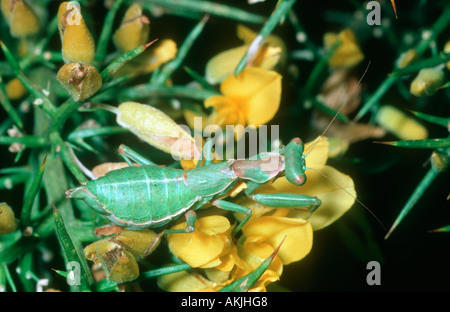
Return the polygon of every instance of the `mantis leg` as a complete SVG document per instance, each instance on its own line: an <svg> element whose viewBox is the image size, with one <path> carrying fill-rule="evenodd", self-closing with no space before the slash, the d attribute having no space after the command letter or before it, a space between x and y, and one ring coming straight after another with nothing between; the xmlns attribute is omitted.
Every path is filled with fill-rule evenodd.
<svg viewBox="0 0 450 312"><path fill-rule="evenodd" d="M147 255L152 252L155 247L156 246L158 241L162 238L162 236L169 234L188 233L193 233L195 229L196 215L196 213L192 210L190 210L185 213L186 221L186 227L182 229L167 230L169 229L164 230L157 235L154 241L150 247L146 250L145 255Z"/></svg>
<svg viewBox="0 0 450 312"><path fill-rule="evenodd" d="M123 144L119 147L119 153L130 166L134 166L135 165L131 162L133 161L139 164L140 165L157 165L135 151L129 147Z"/></svg>
<svg viewBox="0 0 450 312"><path fill-rule="evenodd" d="M222 200L216 200L212 202L212 206L213 205L221 209L237 212L242 213L246 215L245 217L235 229L234 228L233 235L234 235L247 223L250 218L252 214L252 210L249 208L229 202Z"/></svg>
<svg viewBox="0 0 450 312"><path fill-rule="evenodd" d="M253 200L265 206L275 208L291 208L300 209L304 208L312 214L321 204L321 200L317 197L303 194L281 193L271 193L267 194L261 193L256 193L257 188L263 184L256 183L250 180L247 184L246 195Z"/></svg>
<svg viewBox="0 0 450 312"><path fill-rule="evenodd" d="M205 165L207 165L211 164L212 158L212 154L213 138L212 140L211 138L207 140L204 146L199 160L197 164L197 168L200 167L201 164L203 160L203 157L205 157ZM206 154L205 155L205 156L202 155Z"/></svg>
<svg viewBox="0 0 450 312"><path fill-rule="evenodd" d="M301 194L281 193L273 193L271 194L259 194L249 195L250 198L263 205L268 207L277 208L291 208L300 209L304 208L308 212L312 213L321 205L321 201L318 197Z"/></svg>

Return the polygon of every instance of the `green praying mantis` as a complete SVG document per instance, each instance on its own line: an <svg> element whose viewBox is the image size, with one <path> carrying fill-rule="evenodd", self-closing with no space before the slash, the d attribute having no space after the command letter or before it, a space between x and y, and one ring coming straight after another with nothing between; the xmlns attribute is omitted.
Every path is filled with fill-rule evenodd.
<svg viewBox="0 0 450 312"><path fill-rule="evenodd" d="M248 222L252 215L251 209L226 200L229 192L239 183L243 181L247 184L244 195L266 207L300 209L312 214L322 203L318 197L302 194L280 193L258 193L257 188L283 175L292 185L301 186L306 183L305 170L315 170L307 167L305 159L324 135L344 106L345 102L308 152L304 154L304 142L299 138L294 138L285 146L281 146L278 151L261 153L251 159L234 159L212 164L212 139L208 140L203 148L204 164L199 160L196 168L189 170L161 167L123 145L118 151L130 166L108 172L105 176L83 183L78 187L66 191L66 198L82 200L95 211L104 216L113 223L130 229L159 228L180 217L184 214L186 218L186 227L182 229L164 229L158 236L158 240L163 234L192 233L195 229L196 215L194 211L208 204L224 210L242 213L246 215L233 231L234 235ZM369 212L385 228L372 211L354 196L347 192L351 196ZM370 62L359 82L360 83L369 68ZM151 251L156 244L156 240L147 252ZM346 192L343 187L336 185ZM139 164L134 166L133 161Z"/></svg>
<svg viewBox="0 0 450 312"><path fill-rule="evenodd" d="M279 193L271 194L258 194L255 189L277 177L284 175L290 183L301 187L306 181L305 171L307 168L305 162L304 145L301 139L295 137L285 146L280 147L279 152L261 153L253 159L230 160L218 163L211 163L212 140L208 140L204 148L205 154L205 166L200 166L200 160L196 168L189 170L161 167L144 158L131 150L122 148L118 150L131 166L108 172L105 176L84 183L80 186L66 191L66 197L82 200L90 207L117 225L131 229L156 228L163 226L185 214L187 222L185 229L165 230L159 234L190 233L194 232L196 216L194 211L209 203L216 207L226 210L243 213L245 217L234 230L236 234L252 216L252 209L225 200L227 193L241 181L245 181L247 185L245 193L251 199L267 207L303 209L311 213L322 204L319 198L302 194ZM139 165L133 166L131 160L135 161Z"/></svg>

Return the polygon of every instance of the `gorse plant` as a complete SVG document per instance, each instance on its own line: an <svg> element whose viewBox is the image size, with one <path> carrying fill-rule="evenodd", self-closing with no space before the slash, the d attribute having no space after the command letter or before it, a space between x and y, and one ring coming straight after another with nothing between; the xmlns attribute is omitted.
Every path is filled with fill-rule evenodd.
<svg viewBox="0 0 450 312"><path fill-rule="evenodd" d="M389 159L380 155L389 148L372 142L411 149L411 155L424 156L420 151L429 150L430 167L417 185L407 183L408 193L393 226L385 235L389 237L415 205L420 209L420 198L438 184L440 175L447 170L450 154L449 82L450 56L450 8L445 1L418 1L413 8L382 5L380 27L366 24L366 7L357 1L325 2L320 8L293 0L247 2L174 0L56 1L1 0L0 100L4 113L0 125L2 152L0 222L0 291L35 291L48 290L104 292L113 291L261 291L292 288L283 283L285 267L308 257L315 245L328 244L319 233L334 230L357 259L385 261L381 242L376 234L393 215L369 195L384 190L365 187L375 175L394 175L401 165L401 153ZM447 233L450 227L445 224L427 229ZM356 217L356 231L351 231L348 219ZM376 162L369 151L376 149L381 161ZM438 19L426 18L428 13L439 11ZM267 125L271 126L271 139L267 138ZM236 159L244 146L244 159ZM384 47L373 52L373 44ZM321 19L308 18L313 13Z"/></svg>

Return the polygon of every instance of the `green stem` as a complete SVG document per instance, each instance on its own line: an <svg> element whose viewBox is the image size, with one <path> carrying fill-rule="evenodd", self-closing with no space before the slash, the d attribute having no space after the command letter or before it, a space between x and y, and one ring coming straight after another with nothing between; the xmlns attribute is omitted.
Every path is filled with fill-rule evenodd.
<svg viewBox="0 0 450 312"><path fill-rule="evenodd" d="M355 117L353 122L356 122L362 118L375 104L379 102L379 101L390 88L392 85L396 83L399 78L398 76L388 76L382 83L378 88L372 95L370 98L363 106Z"/></svg>
<svg viewBox="0 0 450 312"><path fill-rule="evenodd" d="M422 195L435 179L441 171L436 170L431 166L430 168L424 177L418 185L394 222L388 233L386 234L385 239L389 237L398 225L406 216L411 210L416 203Z"/></svg>
<svg viewBox="0 0 450 312"><path fill-rule="evenodd" d="M165 83L170 77L175 70L178 69L186 57L187 53L189 52L195 41L199 36L204 28L205 25L208 19L208 16L205 16L193 29L188 35L181 46L177 53L176 58L171 61L164 66L156 79L155 84L160 85L164 85Z"/></svg>
<svg viewBox="0 0 450 312"><path fill-rule="evenodd" d="M103 83L105 83L110 80L115 73L124 65L129 61L144 52L149 46L153 44L156 40L154 40L146 44L142 45L141 45L131 50L124 53L117 58L112 62L101 72L101 76Z"/></svg>
<svg viewBox="0 0 450 312"><path fill-rule="evenodd" d="M34 136L28 135L26 136L20 137L0 136L0 145L9 145L15 143L21 144L29 148L34 148L43 147L49 145L48 139L42 136Z"/></svg>
<svg viewBox="0 0 450 312"><path fill-rule="evenodd" d="M275 10L264 25L256 38L252 42L237 66L235 70L235 75L238 75L253 58L257 52L264 43L266 39L280 22L280 21L284 19L286 15L290 10L296 1L297 0L285 0L278 4Z"/></svg>
<svg viewBox="0 0 450 312"><path fill-rule="evenodd" d="M446 9L437 21L435 22L430 31L430 36L426 38L419 43L415 49L420 57L424 53L429 46L431 42L437 38L447 26L450 21L450 8L448 5ZM394 84L402 77L397 75L395 76L388 76L370 98L363 106L355 117L353 122L356 122L362 118L373 106L379 102L379 101L390 88ZM396 70L394 68L394 73Z"/></svg>
<svg viewBox="0 0 450 312"><path fill-rule="evenodd" d="M142 99L150 97L155 97L153 98L162 97L187 98L197 100L204 100L211 96L220 95L220 92L183 86L163 86L146 84L142 84L134 87L120 90L115 89L110 92L105 92L92 98L92 101L100 102L114 100L112 99L127 100L131 100Z"/></svg>
<svg viewBox="0 0 450 312"><path fill-rule="evenodd" d="M109 42L114 24L114 20L116 16L118 10L122 4L124 0L116 0L112 8L108 12L105 18L99 39L95 56L95 62L98 64L102 64L105 58Z"/></svg>
<svg viewBox="0 0 450 312"><path fill-rule="evenodd" d="M255 14L233 7L209 1L198 0L194 1L190 0L140 0L139 2L148 9L152 9L154 5L180 12L192 12L202 14L202 15L207 14L244 22L249 23L255 23L259 24L264 23L265 17L260 15Z"/></svg>
<svg viewBox="0 0 450 312"><path fill-rule="evenodd" d="M22 229L30 225L31 217L31 212L33 204L40 188L43 175L45 166L46 157L45 157L32 183L30 187L27 192L21 212L20 218Z"/></svg>
<svg viewBox="0 0 450 312"><path fill-rule="evenodd" d="M59 148L59 153L60 151L61 158L66 166L69 170L79 182L83 182L87 181L86 177L82 171L77 165L77 163L65 142L63 141L59 133L53 132L50 136L51 141L54 146Z"/></svg>
<svg viewBox="0 0 450 312"><path fill-rule="evenodd" d="M55 108L53 104L40 88L36 86L31 82L29 78L25 76L15 58L11 53L7 46L0 40L0 45L4 53L16 76L31 95L36 99L35 103L38 105L42 104L42 107L45 112L51 116L55 110Z"/></svg>
<svg viewBox="0 0 450 312"><path fill-rule="evenodd" d="M3 78L0 71L0 102L5 110L17 126L21 129L23 129L23 123L19 115L12 105L7 95L4 83L3 82Z"/></svg>

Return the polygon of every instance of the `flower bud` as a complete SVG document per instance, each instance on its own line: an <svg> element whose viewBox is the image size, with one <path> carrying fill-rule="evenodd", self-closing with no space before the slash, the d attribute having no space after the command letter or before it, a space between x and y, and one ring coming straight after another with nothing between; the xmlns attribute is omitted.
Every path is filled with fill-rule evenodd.
<svg viewBox="0 0 450 312"><path fill-rule="evenodd" d="M447 169L449 165L450 159L449 155L440 151L436 150L432 152L431 159L431 164L433 168L437 171L443 172Z"/></svg>
<svg viewBox="0 0 450 312"><path fill-rule="evenodd" d="M148 39L150 31L150 21L146 16L142 14L142 7L138 4L134 4L130 6L126 12L122 22L119 28L115 33L113 37L113 41L117 48L123 52L125 52L137 47L146 43Z"/></svg>
<svg viewBox="0 0 450 312"><path fill-rule="evenodd" d="M10 206L7 203L4 202L0 203L0 235L13 233L17 228L17 222L15 218L14 213Z"/></svg>
<svg viewBox="0 0 450 312"><path fill-rule="evenodd" d="M86 25L81 13L81 11L79 3L75 1L61 3L58 13L58 26L62 44L62 53L65 63L76 62L84 64L90 64L93 62L95 54L95 44L92 36Z"/></svg>
<svg viewBox="0 0 450 312"><path fill-rule="evenodd" d="M20 82L18 78L13 78L7 83L5 87L7 96L10 100L16 100L21 98L26 92L26 90L22 83Z"/></svg>
<svg viewBox="0 0 450 312"><path fill-rule="evenodd" d="M418 54L416 50L414 49L410 49L400 55L396 62L396 67L399 68L403 68L408 66L412 63L417 60L418 56Z"/></svg>
<svg viewBox="0 0 450 312"><path fill-rule="evenodd" d="M57 78L63 87L69 91L69 92L76 101L81 101L88 98L94 94L99 90L102 85L102 79L100 75L95 67L90 65L83 65L80 63L69 63L61 67L57 74Z"/></svg>
<svg viewBox="0 0 450 312"><path fill-rule="evenodd" d="M390 105L386 105L381 107L376 116L376 120L382 127L391 132L398 137L403 140L413 140L426 139L428 135L427 131L425 127L415 120L411 118L396 108Z"/></svg>
<svg viewBox="0 0 450 312"><path fill-rule="evenodd" d="M150 247L152 247L152 250L158 246L161 240L157 238L158 234L153 231L148 229L140 230L129 230L125 229L113 238L114 240L127 247L127 249L138 261L146 256L146 254ZM156 244L153 246L151 245Z"/></svg>
<svg viewBox="0 0 450 312"><path fill-rule="evenodd" d="M418 97L423 96L430 96L434 94L439 87L441 87L444 81L444 73L442 69L436 68L427 68L419 71L419 73L415 79L412 82L410 86L410 91L413 95Z"/></svg>
<svg viewBox="0 0 450 312"><path fill-rule="evenodd" d="M99 263L101 264L106 276L110 281L118 283L123 283L135 280L139 275L139 267L133 255L119 244L108 239L104 239L93 243L84 248L84 256L95 263Z"/></svg>
<svg viewBox="0 0 450 312"><path fill-rule="evenodd" d="M450 53L450 41L447 41L444 47L444 52L446 53ZM447 70L448 68L450 71L450 61L446 63Z"/></svg>
<svg viewBox="0 0 450 312"><path fill-rule="evenodd" d="M37 17L33 10L30 8L24 0L2 0L1 5L1 9L5 18L8 23L10 27L10 32L13 37L20 37L29 36L37 33L39 29L39 22Z"/></svg>
<svg viewBox="0 0 450 312"><path fill-rule="evenodd" d="M171 153L174 159L184 158L185 159L199 158L200 154L194 139L187 130L180 126L163 112L150 106L134 102L126 102L119 105L117 116L117 123L123 127L129 130L141 139L151 145L168 153Z"/></svg>

